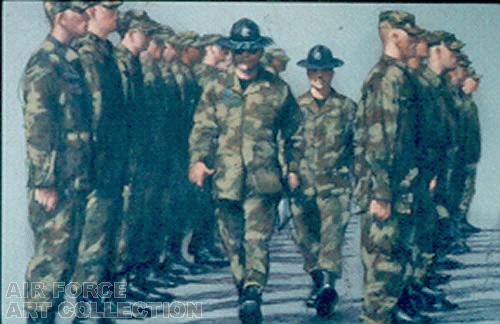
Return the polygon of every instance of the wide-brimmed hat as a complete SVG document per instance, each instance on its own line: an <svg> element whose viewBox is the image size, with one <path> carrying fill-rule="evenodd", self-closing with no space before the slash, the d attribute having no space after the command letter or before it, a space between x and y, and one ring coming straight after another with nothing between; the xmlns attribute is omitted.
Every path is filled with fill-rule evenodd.
<svg viewBox="0 0 500 324"><path fill-rule="evenodd" d="M331 69L339 67L343 65L344 61L338 58L335 58L329 48L323 45L317 45L311 48L306 59L303 59L297 62L297 66L303 67L307 69Z"/></svg>
<svg viewBox="0 0 500 324"><path fill-rule="evenodd" d="M251 50L264 48L272 44L273 42L272 38L261 35L259 27L255 22L247 18L242 18L234 23L231 29L229 37L224 37L219 40L218 44L225 47L235 50Z"/></svg>

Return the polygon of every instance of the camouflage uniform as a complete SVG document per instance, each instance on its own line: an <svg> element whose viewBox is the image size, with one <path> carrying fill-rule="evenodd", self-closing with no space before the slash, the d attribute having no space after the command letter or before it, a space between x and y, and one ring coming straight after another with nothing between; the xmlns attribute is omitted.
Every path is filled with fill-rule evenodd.
<svg viewBox="0 0 500 324"><path fill-rule="evenodd" d="M285 64L289 62L290 58L283 49L279 48L274 48L270 49L267 49L263 56L261 60L266 69L267 70L272 73L279 76L279 72L275 70L271 64L274 59L276 59L284 63Z"/></svg>
<svg viewBox="0 0 500 324"><path fill-rule="evenodd" d="M149 251L143 251L142 247L147 239L142 231L144 224L141 216L145 207L144 202L145 191L149 177L146 159L148 147L150 143L147 113L145 109L144 85L141 65L138 57L133 55L129 50L120 44L116 49L116 54L125 96L125 103L123 109L129 131L127 138L122 139L128 143L128 158L127 183L130 190L124 218L122 225L122 233L120 237L120 266L124 267L121 271L127 271L133 268L147 267L145 260L150 258Z"/></svg>
<svg viewBox="0 0 500 324"><path fill-rule="evenodd" d="M415 142L416 116L415 97L413 80L404 64L384 55L379 62L371 71L362 88L362 95L356 117L355 152L355 171L358 182L355 194L363 210L368 210L369 202L375 199L391 203L391 214L388 219L382 221L368 212L362 216L361 229L361 251L363 264L365 271L364 279L365 287L361 318L366 322L387 323L404 287L404 274L410 258L409 238L413 235L414 223L412 212L414 196L411 188L418 174L417 161L417 147Z"/></svg>
<svg viewBox="0 0 500 324"><path fill-rule="evenodd" d="M25 69L23 78L24 116L25 132L27 140L29 204L29 221L34 233L34 256L30 259L26 275L27 286L25 307L29 311L43 312L49 309L57 309L57 304L62 301L63 295L53 296L53 285L57 282L68 282L74 269L75 259L83 225L86 196L91 188L91 179L90 168L92 159L91 138L91 110L88 90L83 79L83 73L77 53L51 36L47 36L41 47L30 59ZM58 201L54 211L48 212L34 198L34 191L41 188L56 189L58 196ZM41 284L41 294L35 293L30 284ZM49 303L44 305L35 303Z"/></svg>
<svg viewBox="0 0 500 324"><path fill-rule="evenodd" d="M190 138L191 166L200 160L216 170L213 179L213 193L218 202L216 213L223 245L230 260L232 273L236 284L239 288L255 285L263 287L267 280L269 265L268 245L272 232L276 214L276 208L282 191L281 172L277 158L277 133L280 129L285 136L287 159L290 172L297 172L300 153L291 136L299 131L300 112L287 84L261 68L257 76L244 91L232 68L218 79L211 82L205 87L194 118L194 125Z"/></svg>
<svg viewBox="0 0 500 324"><path fill-rule="evenodd" d="M204 63L201 63L194 66L193 71L199 85L203 88L207 85L206 84L212 80L217 78L220 72L217 68Z"/></svg>
<svg viewBox="0 0 500 324"><path fill-rule="evenodd" d="M413 71L418 85L418 119L417 140L419 144L418 164L419 172L415 187L415 216L420 224L426 224L426 226L417 226L413 246L414 251L412 280L418 285L422 286L433 260L434 254L434 244L436 239L438 218L439 216L429 188L429 184L433 178L447 171L443 167L446 163L446 150L448 143L448 139L444 123L443 114L445 108L443 98L441 94L442 84L440 77L426 65Z"/></svg>
<svg viewBox="0 0 500 324"><path fill-rule="evenodd" d="M463 112L462 110L464 139L463 146L463 160L465 167L465 172L463 189L458 201L458 207L461 214L465 217L468 213L475 191L475 184L477 165L480 159L481 153L481 140L480 125L477 106L474 101L471 95L465 95L464 99Z"/></svg>
<svg viewBox="0 0 500 324"><path fill-rule="evenodd" d="M79 257L74 277L75 282L89 282L98 283L107 280L110 274L106 271L113 271L112 263L115 258L117 233L122 217L122 190L125 183L127 156L127 127L125 117L123 113L124 97L120 72L117 65L113 45L109 40L103 39L92 33L89 33L77 41L76 45L81 58L86 80L92 95L93 123L95 155L96 189L91 193L86 209L86 220L79 248Z"/></svg>
<svg viewBox="0 0 500 324"><path fill-rule="evenodd" d="M298 189L293 193L292 204L292 213L299 246L305 259L304 266L305 271L309 273L315 270L326 270L333 274L335 278L339 278L342 270L341 259L341 246L344 240L345 229L350 216L349 209L351 186L349 173L353 155L352 139L354 115L356 110L356 104L351 100L333 90L322 107L318 106L309 91L298 98L298 103L304 116L304 156L300 163L299 171L301 183Z"/></svg>

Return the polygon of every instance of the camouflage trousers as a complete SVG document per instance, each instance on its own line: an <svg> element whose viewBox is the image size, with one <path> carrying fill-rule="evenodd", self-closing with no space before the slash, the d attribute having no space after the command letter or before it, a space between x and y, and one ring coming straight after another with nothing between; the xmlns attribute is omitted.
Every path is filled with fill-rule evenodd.
<svg viewBox="0 0 500 324"><path fill-rule="evenodd" d="M78 258L73 279L76 283L92 283L97 284L111 280L113 275L118 243L117 236L123 212L123 200L120 192L113 197L107 195L102 197L96 189L89 195L86 207L85 220L82 235L78 249Z"/></svg>
<svg viewBox="0 0 500 324"><path fill-rule="evenodd" d="M462 192L461 196L459 200L459 204L458 208L464 217L468 214L472 200L475 194L476 186L476 179L477 171L475 163L474 165L467 165L466 167L464 180Z"/></svg>
<svg viewBox="0 0 500 324"><path fill-rule="evenodd" d="M230 261L230 265L234 281L237 287L242 288L252 285L257 285L261 287L266 286L269 270L269 242L272 235L277 214L277 208L280 196L247 195L243 201L223 200L217 200L216 215L220 236L226 253Z"/></svg>
<svg viewBox="0 0 500 324"><path fill-rule="evenodd" d="M361 222L361 253L364 270L364 294L361 319L365 323L391 323L391 314L407 282L409 270L408 266L411 264L411 242L415 228L412 215L393 212L388 219L381 221L375 215L368 213L362 215Z"/></svg>
<svg viewBox="0 0 500 324"><path fill-rule="evenodd" d="M350 216L349 208L350 196L346 190L337 193L319 197L320 196L311 197L300 194L295 195L292 199L292 213L297 240L301 253L304 258L304 269L308 274L315 270L326 270L336 276L336 278L340 278L342 270L341 256L341 248L344 241L345 232Z"/></svg>
<svg viewBox="0 0 500 324"><path fill-rule="evenodd" d="M27 312L41 314L57 310L57 305L64 300L64 287L70 280L73 273L77 255L77 251L84 221L86 196L81 193L70 198L60 194L58 203L53 211L47 212L43 206L34 200L34 190L29 191L29 221L34 234L34 254L30 260L26 272L25 307Z"/></svg>

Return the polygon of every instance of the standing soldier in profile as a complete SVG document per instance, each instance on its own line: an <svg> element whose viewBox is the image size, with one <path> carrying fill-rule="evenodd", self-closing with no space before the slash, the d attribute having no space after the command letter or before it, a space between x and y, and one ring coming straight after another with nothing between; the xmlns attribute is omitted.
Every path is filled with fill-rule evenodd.
<svg viewBox="0 0 500 324"><path fill-rule="evenodd" d="M89 96L78 55L69 45L71 41L87 31L88 17L85 11L91 4L79 1L44 1L43 6L51 27L50 33L46 38L37 52L32 55L24 71L22 82L24 104L23 108L25 133L27 139L29 220L34 236L35 249L26 273L25 307L28 314L28 323L53 323L60 303L65 299L63 294L55 295L54 288L56 284L69 282L75 266L79 240L85 219L85 210L86 198L92 188L90 170L92 157L91 142L92 131L91 126L92 115ZM39 290L33 289L33 285L41 285Z"/></svg>
<svg viewBox="0 0 500 324"><path fill-rule="evenodd" d="M217 203L216 215L223 244L230 261L233 278L239 294L239 317L243 323L259 323L263 320L260 308L262 291L267 282L269 270L269 243L275 222L276 210L283 188L278 158L277 132L281 130L285 139L285 153L288 166L290 187L294 189L299 185L298 172L299 151L294 135L299 136L301 115L295 100L288 85L282 80L264 70L259 61L263 53L263 49L272 43L272 38L261 36L258 25L250 19L242 18L233 24L229 37L223 39L220 44L232 49L234 66L219 78L206 85L194 118L194 126L189 140L191 157L190 180L202 188L207 176L213 175L213 193Z"/></svg>
<svg viewBox="0 0 500 324"><path fill-rule="evenodd" d="M228 265L228 261L224 259L225 255L215 244L215 234L216 228L215 209L211 193L211 184L208 180L202 191L198 191L200 198L199 202L202 204L202 213L199 214L193 226L193 232L190 243L188 247L188 252L194 256L195 263L217 266ZM221 71L218 66L222 62L227 58L222 48L218 43L223 36L219 34L206 34L200 38L200 45L204 46L203 51L204 55L201 63L197 64L193 67L193 72L199 85L203 89L211 81L218 78Z"/></svg>
<svg viewBox="0 0 500 324"><path fill-rule="evenodd" d="M123 112L127 121L128 137L121 139L128 144L127 175L127 184L124 195L126 200L125 205L125 216L121 225L119 253L120 278L127 282L127 297L134 300L157 302L172 300L173 296L167 293L159 293L147 280L147 272L151 258L150 251L144 250L145 243L149 238L144 223L145 197L150 171L147 161L147 149L150 143L148 117L145 104L144 83L139 57L140 53L147 49L152 35L159 26L142 10L131 10L120 15L117 30L121 37L121 43L116 49L116 55L125 97Z"/></svg>
<svg viewBox="0 0 500 324"><path fill-rule="evenodd" d="M385 323L416 319L411 317L396 305L405 285L404 273L410 261L411 253L410 239L415 228L415 220L412 214L414 196L412 186L418 174L417 162L416 125L415 85L405 63L415 55L416 37L424 32L415 23L415 17L411 14L401 11L384 11L379 14L379 34L383 44L383 56L370 72L362 88L362 94L356 118L355 152L356 156L355 171L357 178L356 196L362 209L367 211L362 217L361 234L361 254L365 271L364 280L364 294L361 319L367 323Z"/></svg>
<svg viewBox="0 0 500 324"><path fill-rule="evenodd" d="M264 56L263 54L262 62L266 69L270 72L278 76L286 70L288 62L290 61L290 58L283 49L279 48L273 48L265 51Z"/></svg>
<svg viewBox="0 0 500 324"><path fill-rule="evenodd" d="M122 195L127 157L127 148L122 139L126 136L126 120L122 113L124 100L122 86L112 43L106 38L115 31L119 7L123 1L102 1L96 3L93 7L86 9L89 16L88 33L75 41L75 47L80 56L86 82L91 93L94 158L93 171L95 175L95 188L89 196L86 208L86 217L79 249L79 255L74 276L75 283L92 283L96 285L105 282L113 282L113 266L117 248L117 242L116 238L122 217ZM80 301L101 302L100 296L85 296L79 295Z"/></svg>
<svg viewBox="0 0 500 324"><path fill-rule="evenodd" d="M470 65L466 70L466 76L463 82L462 87L464 94L463 119L464 117L464 132L466 135L463 148L464 152L463 156L464 158L465 171L463 185L463 189L458 200L459 217L461 230L467 234L479 232L481 230L468 222L467 217L473 197L475 193L475 187L477 168L481 154L481 138L480 123L478 113L478 108L472 96L479 86L481 75L480 77Z"/></svg>
<svg viewBox="0 0 500 324"><path fill-rule="evenodd" d="M304 116L303 123L304 134L303 141L304 156L300 163L301 186L292 195L292 211L298 244L305 259L304 268L313 280L313 288L306 303L308 307L315 307L319 316L326 317L332 314L335 305L338 301L338 295L335 289L335 281L341 277L342 266L341 261L341 250L347 224L350 217L350 196L351 188L350 173L353 160L353 123L357 105L350 99L334 90L330 85L334 75L334 69L343 65L343 61L333 56L329 48L322 45L317 45L310 49L307 59L299 61L298 65L307 69L307 76L311 85L311 89L298 98L298 103Z"/></svg>

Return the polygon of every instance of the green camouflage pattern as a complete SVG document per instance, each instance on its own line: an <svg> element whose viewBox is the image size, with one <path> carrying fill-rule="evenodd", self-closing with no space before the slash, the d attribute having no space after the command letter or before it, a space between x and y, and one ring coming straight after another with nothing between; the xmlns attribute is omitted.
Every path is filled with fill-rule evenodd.
<svg viewBox="0 0 500 324"><path fill-rule="evenodd" d="M91 282L96 284L109 281L114 268L115 255L117 247L116 239L123 208L122 194L125 178L128 149L123 139L127 137L126 120L122 110L124 103L122 83L115 57L112 43L93 34L88 33L76 41L75 45L80 56L87 83L91 92L92 98L93 115L92 122L94 134L93 139L95 154L96 189L90 193L87 201L85 222L80 243L78 249L79 256L73 278L75 282Z"/></svg>
<svg viewBox="0 0 500 324"><path fill-rule="evenodd" d="M303 157L299 163L299 171L301 183L299 189L304 195L312 197L318 195L328 195L336 189L350 188L350 171L353 159L353 147L352 143L354 120L357 105L350 99L332 89L332 93L320 109L309 91L297 99L303 116L303 131L301 148L303 149Z"/></svg>
<svg viewBox="0 0 500 324"><path fill-rule="evenodd" d="M233 69L211 82L205 87L194 117L194 126L189 140L190 146L191 165L202 160L208 165L214 167L216 171L213 178L214 195L220 199L243 200L245 196L242 192L254 192L258 194L278 194L282 191L281 172L278 160L278 151L277 132L281 129L285 144L286 159L289 172L297 172L301 152L295 135L300 136L300 126L301 114L287 84L261 68L256 80L243 92Z"/></svg>
<svg viewBox="0 0 500 324"><path fill-rule="evenodd" d="M415 97L416 86L412 77L404 64L384 55L370 72L362 88L362 95L356 115L355 142L355 174L357 178L356 198L363 210L367 210L370 201L374 199L383 200L391 203L391 214L387 220L381 221L369 213L363 213L362 218L361 254L365 271L364 282L365 287L361 318L367 323L386 323L390 321L391 312L398 300L404 286L405 275L410 259L410 240L414 231L412 212L414 197L412 187L418 175L416 154L418 154L415 141L416 117Z"/></svg>
<svg viewBox="0 0 500 324"><path fill-rule="evenodd" d="M56 188L61 192L87 190L91 188L91 176L90 171L92 155L91 140L92 135L90 122L91 114L88 98L89 94L84 82L80 64L77 53L67 46L48 35L41 47L30 59L26 67L22 81L24 105L23 109L25 133L27 141L28 173L28 188Z"/></svg>
<svg viewBox="0 0 500 324"><path fill-rule="evenodd" d="M315 270L325 270L335 274L336 279L340 277L342 269L341 260L341 247L344 240L345 231L350 215L349 208L351 187L350 178L350 168L353 157L352 139L353 135L353 123L357 105L350 99L338 93L332 89L332 93L320 109L309 91L298 98L298 103L303 115L303 122L302 148L304 152L299 164L300 186L292 195L292 213L299 246L304 257L304 270L309 273Z"/></svg>
<svg viewBox="0 0 500 324"><path fill-rule="evenodd" d="M29 222L34 234L34 254L29 261L26 273L25 308L28 312L35 312L41 314L47 311L56 311L58 304L64 300L64 294L55 297L53 289L57 283L69 283L76 261L78 245L85 216L85 194L80 193L71 198L61 197L55 209L49 213L34 198L34 190L30 190L28 194L29 212ZM36 289L36 285L40 285L40 289Z"/></svg>
<svg viewBox="0 0 500 324"><path fill-rule="evenodd" d="M297 243L304 258L304 270L308 273L317 270L326 270L334 275L335 278L340 278L342 274L342 257L341 250L345 235L345 231L350 217L349 207L350 207L350 189L341 187L335 189L329 194L318 195L313 197L299 194L293 194L291 201L291 207Z"/></svg>
<svg viewBox="0 0 500 324"><path fill-rule="evenodd" d="M223 199L218 201L216 211L216 216L220 235L224 249L230 261L230 267L236 286L242 288L252 285L265 286L267 282L269 271L269 242L271 238L277 214L277 209L279 197L251 196L240 202Z"/></svg>
<svg viewBox="0 0 500 324"><path fill-rule="evenodd" d="M207 64L203 63L202 63L195 65L193 68L193 72L199 85L204 88L209 82L213 80L218 78L220 71L216 68Z"/></svg>

